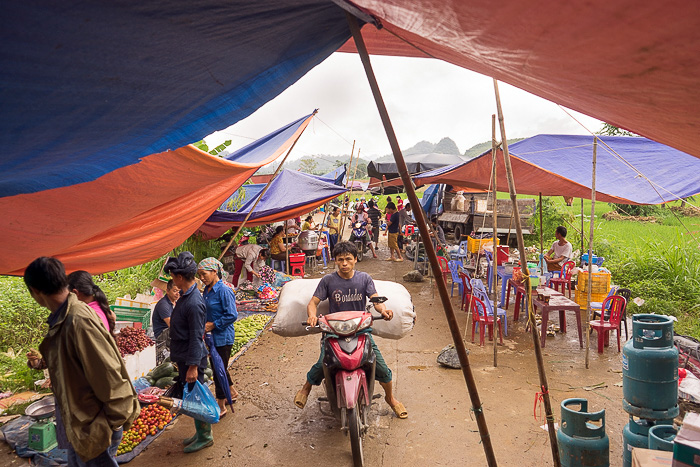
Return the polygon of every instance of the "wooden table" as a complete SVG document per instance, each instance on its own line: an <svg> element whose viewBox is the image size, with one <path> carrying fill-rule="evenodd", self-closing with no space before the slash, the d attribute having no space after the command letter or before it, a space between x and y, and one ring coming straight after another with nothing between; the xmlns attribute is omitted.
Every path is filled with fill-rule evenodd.
<svg viewBox="0 0 700 467"><path fill-rule="evenodd" d="M540 308L542 321L541 326L541 347L544 348L546 343L546 334L549 315L550 311L559 311L559 321L561 332L566 332L566 311L574 311L576 316L577 326L580 348L583 348L583 342L580 305L560 294L551 296L548 303L541 301L533 294L533 305L535 309Z"/></svg>

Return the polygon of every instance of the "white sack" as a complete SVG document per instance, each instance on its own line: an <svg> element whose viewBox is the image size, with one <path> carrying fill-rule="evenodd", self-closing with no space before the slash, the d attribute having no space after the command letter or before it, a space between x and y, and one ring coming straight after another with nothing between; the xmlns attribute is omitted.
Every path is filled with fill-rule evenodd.
<svg viewBox="0 0 700 467"><path fill-rule="evenodd" d="M278 309L272 327L273 332L284 337L294 337L308 335L314 331L307 331L301 323L306 322L307 316L307 306L321 279L300 279L286 283L282 288L279 298ZM410 294L404 286L395 282L375 280L374 282L378 295L389 298L384 304L386 308L393 311L393 317L392 321L378 320L372 324L373 335L391 339L399 339L403 337L413 329L416 316ZM328 300L323 300L318 307L318 315L326 315L329 310ZM379 315L376 311L372 310L374 314ZM321 332L317 328L315 332Z"/></svg>

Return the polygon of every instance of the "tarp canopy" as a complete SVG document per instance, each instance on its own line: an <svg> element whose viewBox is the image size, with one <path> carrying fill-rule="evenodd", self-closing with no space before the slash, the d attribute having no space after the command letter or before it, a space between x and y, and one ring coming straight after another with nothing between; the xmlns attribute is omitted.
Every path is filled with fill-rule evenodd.
<svg viewBox="0 0 700 467"><path fill-rule="evenodd" d="M414 175L438 168L460 163L464 161L462 157L455 155L432 153L428 154L410 155L404 157L409 174ZM367 173L370 178L372 187L377 182L384 179L388 181L391 181L399 177L397 166L394 160L382 162L371 161L367 166Z"/></svg>
<svg viewBox="0 0 700 467"><path fill-rule="evenodd" d="M325 181L332 180L337 186L344 185L344 182L346 174L346 166L344 165L322 175L311 175ZM254 174L250 179L251 184L262 184L263 186L269 182L273 177L273 172L268 174Z"/></svg>
<svg viewBox="0 0 700 467"><path fill-rule="evenodd" d="M700 160L680 151L645 138L637 137L604 137L599 137L596 174L596 198L602 201L629 204L658 204L694 195L700 192ZM516 189L519 194L555 196L559 195L590 199L591 193L593 136L569 135L539 135L516 142L509 146ZM417 184L442 183L466 187L488 189L491 176L492 161L491 150L480 156L458 165L435 170L416 177ZM498 175L497 186L500 191L508 191L502 151L498 149Z"/></svg>
<svg viewBox="0 0 700 467"><path fill-rule="evenodd" d="M313 114L293 122L233 153L223 159L203 152L192 145L144 157L139 162L110 172L93 181L31 193L17 194L0 198L2 253L0 257L0 274L21 274L24 268L37 256L55 256L63 261L68 271L84 269L96 274L147 262L165 254L186 240L229 195L238 188L261 166L274 160L288 149L310 122Z"/></svg>
<svg viewBox="0 0 700 467"><path fill-rule="evenodd" d="M306 213L346 192L348 190L329 181L324 181L315 176L296 171L282 170L271 183L268 189L254 208L253 207L260 195L250 199L235 212L231 212L221 209L214 212L199 229L204 238L217 238L230 228L240 226L252 209L252 214L246 225L251 227L285 220L299 216ZM246 190L255 185L246 185ZM265 185L260 185L260 192Z"/></svg>
<svg viewBox="0 0 700 467"><path fill-rule="evenodd" d="M433 215L438 213L439 205L439 201L438 203L440 185L436 184L434 185L430 185L424 192L420 202L423 209L429 216Z"/></svg>

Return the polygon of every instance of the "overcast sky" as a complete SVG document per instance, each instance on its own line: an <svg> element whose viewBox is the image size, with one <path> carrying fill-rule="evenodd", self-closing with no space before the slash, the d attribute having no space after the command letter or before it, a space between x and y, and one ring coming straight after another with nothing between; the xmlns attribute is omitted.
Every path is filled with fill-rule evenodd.
<svg viewBox="0 0 700 467"><path fill-rule="evenodd" d="M233 150L319 108L319 112L297 144L289 159L319 154L341 155L350 153L352 140L356 140L356 148L360 148L362 157L373 158L389 154L391 150L370 90L359 56L355 54L335 53L296 83L245 120L205 138L210 148L228 139L232 140ZM444 137L453 138L462 154L474 145L491 139L491 117L496 111L492 79L459 67L435 59L372 56L372 64L401 148L408 148L423 140L436 143ZM566 134L588 134L584 129L555 104L504 83L499 83L508 139L545 133ZM598 131L602 124L598 120L572 112L590 131Z"/></svg>

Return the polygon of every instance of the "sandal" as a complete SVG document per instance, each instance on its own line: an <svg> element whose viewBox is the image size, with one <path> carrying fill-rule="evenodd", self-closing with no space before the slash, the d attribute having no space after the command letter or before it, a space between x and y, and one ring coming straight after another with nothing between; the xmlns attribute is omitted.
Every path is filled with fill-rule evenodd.
<svg viewBox="0 0 700 467"><path fill-rule="evenodd" d="M294 404L298 407L302 409L304 408L307 402L308 396L308 394L304 394L301 390L299 391L298 391L294 399Z"/></svg>
<svg viewBox="0 0 700 467"><path fill-rule="evenodd" d="M400 402L395 405L391 407L396 416L400 419L404 419L408 418L408 413L406 409L403 404Z"/></svg>

